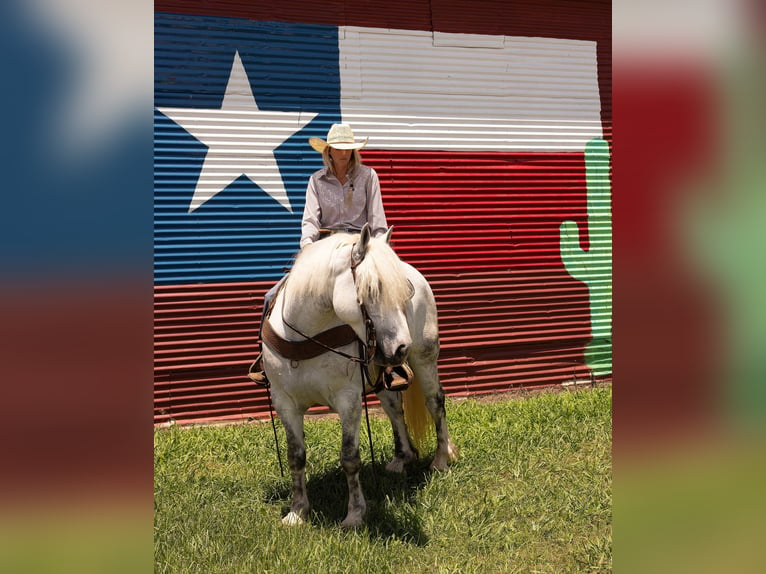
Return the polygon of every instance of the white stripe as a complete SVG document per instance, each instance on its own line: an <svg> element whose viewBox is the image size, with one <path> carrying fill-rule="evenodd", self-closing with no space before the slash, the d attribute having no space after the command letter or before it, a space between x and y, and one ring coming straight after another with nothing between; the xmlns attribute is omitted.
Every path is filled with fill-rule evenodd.
<svg viewBox="0 0 766 574"><path fill-rule="evenodd" d="M582 151L587 141L602 136L595 42L541 38L434 33L423 31L347 27L340 29L341 110L343 121L350 123L357 134L370 137L370 149L424 149L486 151Z"/></svg>

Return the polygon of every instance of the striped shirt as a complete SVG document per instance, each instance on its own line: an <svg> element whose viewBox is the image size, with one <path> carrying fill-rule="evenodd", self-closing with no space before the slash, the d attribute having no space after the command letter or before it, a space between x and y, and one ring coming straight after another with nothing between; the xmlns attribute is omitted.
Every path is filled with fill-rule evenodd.
<svg viewBox="0 0 766 574"><path fill-rule="evenodd" d="M326 168L320 169L311 176L306 193L306 199L302 222L301 248L318 239L320 228L344 228L361 229L365 223L369 223L373 238L387 231L387 224L382 202L379 179L375 170L365 165L359 165L344 185Z"/></svg>

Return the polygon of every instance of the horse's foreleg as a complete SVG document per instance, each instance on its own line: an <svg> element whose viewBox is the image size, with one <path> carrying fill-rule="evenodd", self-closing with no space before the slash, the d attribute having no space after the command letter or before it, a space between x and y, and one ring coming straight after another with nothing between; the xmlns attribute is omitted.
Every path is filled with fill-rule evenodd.
<svg viewBox="0 0 766 574"><path fill-rule="evenodd" d="M310 506L307 494L305 471L306 455L304 439L303 413L293 413L280 413L285 431L287 442L287 456L291 474L292 486L292 501L290 511L282 520L283 524L292 525L302 524L308 516Z"/></svg>
<svg viewBox="0 0 766 574"><path fill-rule="evenodd" d="M426 365L413 366L416 370L416 376L420 377L421 387L426 399L426 406L430 413L434 422L437 439L437 450L431 465L432 470L446 470L449 463L455 461L458 456L458 449L451 441L447 424L444 392L439 382L437 366L435 361Z"/></svg>
<svg viewBox="0 0 766 574"><path fill-rule="evenodd" d="M352 403L337 409L342 427L341 465L346 475L348 486L348 506L347 515L341 525L347 528L355 528L361 526L366 512L366 504L359 479L359 474L361 466L361 460L359 450L359 438L361 418L361 405L356 398L357 403Z"/></svg>
<svg viewBox="0 0 766 574"><path fill-rule="evenodd" d="M404 472L404 468L406 464L418 459L419 454L412 444L405 424L401 393L383 390L377 395L385 412L389 418L391 422L394 441L394 457L386 466L386 470L399 473Z"/></svg>

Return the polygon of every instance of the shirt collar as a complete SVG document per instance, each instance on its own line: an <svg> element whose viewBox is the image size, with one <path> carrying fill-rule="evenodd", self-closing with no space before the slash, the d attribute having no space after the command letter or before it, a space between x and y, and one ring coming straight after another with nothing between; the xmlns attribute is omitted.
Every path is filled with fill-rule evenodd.
<svg viewBox="0 0 766 574"><path fill-rule="evenodd" d="M335 175L331 171L329 167L325 167L321 169L318 177L321 179L339 181ZM358 174L358 168L353 176L348 179L354 180Z"/></svg>
<svg viewBox="0 0 766 574"><path fill-rule="evenodd" d="M321 179L331 179L329 178L337 179L332 173L328 167L324 167L320 172L319 177Z"/></svg>

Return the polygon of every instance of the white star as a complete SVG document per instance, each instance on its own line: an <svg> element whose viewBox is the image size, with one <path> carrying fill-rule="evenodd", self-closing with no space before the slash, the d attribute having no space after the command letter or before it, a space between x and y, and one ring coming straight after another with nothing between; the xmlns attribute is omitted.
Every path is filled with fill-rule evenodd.
<svg viewBox="0 0 766 574"><path fill-rule="evenodd" d="M236 52L223 101L220 110L189 108L157 108L163 113L208 147L208 149L189 209L190 213L220 192L243 174L289 211L293 211L273 151L317 116L315 113L262 111L258 108L246 73L238 52Z"/></svg>

